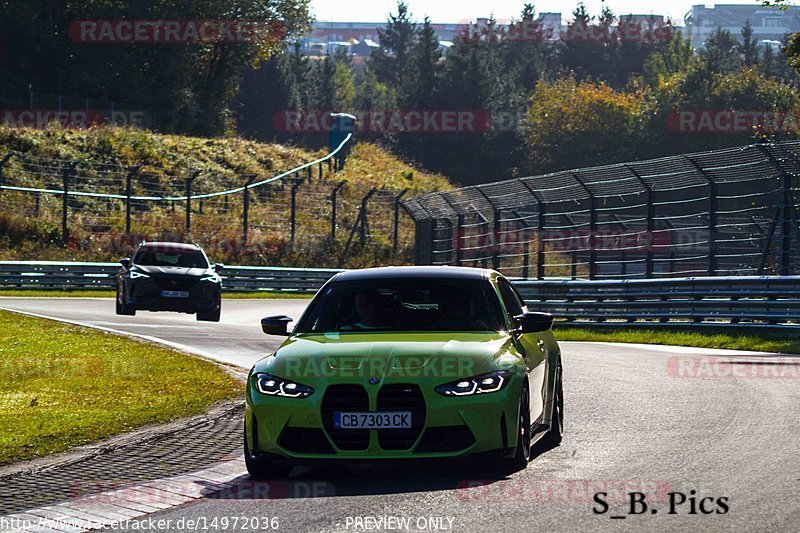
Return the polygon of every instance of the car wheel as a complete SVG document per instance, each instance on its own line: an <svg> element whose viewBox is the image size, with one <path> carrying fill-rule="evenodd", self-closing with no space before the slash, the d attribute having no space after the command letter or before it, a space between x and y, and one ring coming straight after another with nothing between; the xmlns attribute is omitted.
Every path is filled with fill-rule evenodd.
<svg viewBox="0 0 800 533"><path fill-rule="evenodd" d="M219 322L221 313L221 306L216 309L217 310L198 312L196 316L198 321L215 322Z"/></svg>
<svg viewBox="0 0 800 533"><path fill-rule="evenodd" d="M529 392L526 386L523 390L520 399L519 414L517 426L518 430L518 435L516 451L514 456L511 462L516 470L520 470L526 468L530 460L531 454L531 432L530 413Z"/></svg>
<svg viewBox="0 0 800 533"><path fill-rule="evenodd" d="M276 463L267 459L253 457L250 451L248 443L248 439L245 430L244 441L244 451L246 468L251 478L258 480L279 479L289 477L292 470L291 466Z"/></svg>
<svg viewBox="0 0 800 533"><path fill-rule="evenodd" d="M562 369L559 362L558 373L555 396L553 404L553 411L551 417L551 426L548 432L542 440L543 444L549 449L560 445L563 437L563 419L564 415L563 398L563 390Z"/></svg>

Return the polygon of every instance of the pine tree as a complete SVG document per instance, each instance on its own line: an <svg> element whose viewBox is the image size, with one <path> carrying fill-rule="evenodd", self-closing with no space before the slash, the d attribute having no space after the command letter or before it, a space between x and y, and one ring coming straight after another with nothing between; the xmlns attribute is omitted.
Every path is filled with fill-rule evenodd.
<svg viewBox="0 0 800 533"><path fill-rule="evenodd" d="M410 55L407 75L405 76L399 103L409 109L423 109L435 107L435 92L438 78L439 64L442 57L439 47L439 41L428 17L426 17L419 33L419 38Z"/></svg>
<svg viewBox="0 0 800 533"><path fill-rule="evenodd" d="M745 25L742 29L741 33L743 41L740 47L741 52L745 66L755 66L758 62L758 52L757 43L753 36L753 29L749 18L748 18Z"/></svg>
<svg viewBox="0 0 800 533"><path fill-rule="evenodd" d="M379 80L393 86L401 86L404 79L410 55L418 36L417 24L412 20L406 3L400 0L397 6L398 11L397 15L390 15L387 22L387 28L378 30L380 47L371 54L368 64L375 72Z"/></svg>
<svg viewBox="0 0 800 533"><path fill-rule="evenodd" d="M739 44L737 40L730 31L718 27L709 37L705 44L705 48L699 54L705 65L705 70L709 73L720 73L724 74L738 71L742 64L742 60L739 51Z"/></svg>

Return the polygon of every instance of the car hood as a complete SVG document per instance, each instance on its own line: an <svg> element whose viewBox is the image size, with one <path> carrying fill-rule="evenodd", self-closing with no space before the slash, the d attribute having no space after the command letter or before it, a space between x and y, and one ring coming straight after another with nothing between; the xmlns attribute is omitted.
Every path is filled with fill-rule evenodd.
<svg viewBox="0 0 800 533"><path fill-rule="evenodd" d="M458 379L492 371L503 365L507 366L517 362L507 354L511 339L508 334L499 332L452 333L358 333L303 334L291 337L274 355L259 362L254 370L301 382L313 382L315 378L367 379L376 378L412 379L425 377Z"/></svg>
<svg viewBox="0 0 800 533"><path fill-rule="evenodd" d="M208 273L208 269L202 268L172 267L153 266L135 265L135 268L149 275L179 276L200 277Z"/></svg>

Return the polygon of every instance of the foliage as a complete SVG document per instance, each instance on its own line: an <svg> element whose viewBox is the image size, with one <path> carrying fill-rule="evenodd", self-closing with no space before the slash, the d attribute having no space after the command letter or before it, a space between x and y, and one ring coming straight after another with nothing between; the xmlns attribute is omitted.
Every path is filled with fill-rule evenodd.
<svg viewBox="0 0 800 533"><path fill-rule="evenodd" d="M308 0L205 0L177 3L160 0L151 2L90 0L81 2L50 2L34 0L27 2L3 2L0 12L0 32L5 50L1 57L0 100L26 102L28 86L38 93L62 94L77 99L89 98L116 102L116 108L144 109L156 115L161 130L203 134L224 134L233 99L237 92L242 71L282 51L284 40L306 33L310 22ZM267 38L235 43L97 44L72 41L69 33L70 23L83 20L201 20L243 22L252 21L274 23L277 27Z"/></svg>
<svg viewBox="0 0 800 533"><path fill-rule="evenodd" d="M539 169L556 170L567 160L572 168L594 165L598 160L609 162L625 161L636 157L639 147L645 143L648 136L648 126L653 107L646 91L619 92L604 83L587 81L579 82L573 77L565 77L552 82L539 82L526 114L526 138L531 161Z"/></svg>

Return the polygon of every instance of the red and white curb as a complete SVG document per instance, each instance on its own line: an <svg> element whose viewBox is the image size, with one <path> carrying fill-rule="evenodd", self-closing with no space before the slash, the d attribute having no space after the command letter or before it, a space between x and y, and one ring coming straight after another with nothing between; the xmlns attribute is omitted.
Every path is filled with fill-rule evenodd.
<svg viewBox="0 0 800 533"><path fill-rule="evenodd" d="M81 533L92 530L116 528L128 521L206 497L233 489L252 492L257 485L236 483L236 479L247 475L242 457L217 463L208 468L192 473L123 487L65 501L60 503L0 517L0 531ZM268 484L258 489L258 492L269 491ZM239 498L245 495L237 494Z"/></svg>

